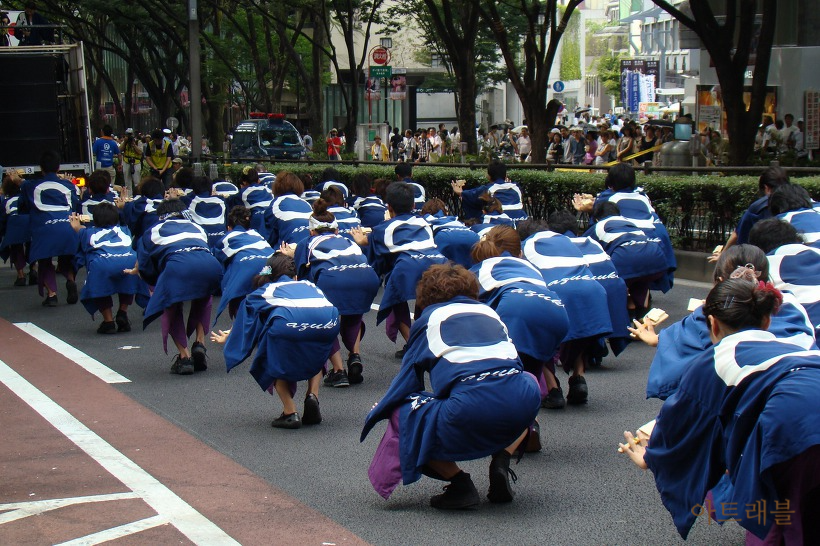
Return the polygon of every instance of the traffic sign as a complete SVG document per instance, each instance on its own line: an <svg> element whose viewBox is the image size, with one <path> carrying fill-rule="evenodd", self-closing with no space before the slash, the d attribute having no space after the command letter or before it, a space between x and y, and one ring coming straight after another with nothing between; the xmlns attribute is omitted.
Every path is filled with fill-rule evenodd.
<svg viewBox="0 0 820 546"><path fill-rule="evenodd" d="M371 57L374 63L378 65L387 65L390 59L390 55L389 50L383 47L377 47L373 49Z"/></svg>
<svg viewBox="0 0 820 546"><path fill-rule="evenodd" d="M175 117L170 117L166 119L166 126L173 131L175 129L179 126L179 120Z"/></svg>
<svg viewBox="0 0 820 546"><path fill-rule="evenodd" d="M559 93L563 91L565 87L565 86L564 82L560 81L555 81L552 87L554 91Z"/></svg>
<svg viewBox="0 0 820 546"><path fill-rule="evenodd" d="M369 74L370 78L390 78L392 75L392 66L369 66Z"/></svg>

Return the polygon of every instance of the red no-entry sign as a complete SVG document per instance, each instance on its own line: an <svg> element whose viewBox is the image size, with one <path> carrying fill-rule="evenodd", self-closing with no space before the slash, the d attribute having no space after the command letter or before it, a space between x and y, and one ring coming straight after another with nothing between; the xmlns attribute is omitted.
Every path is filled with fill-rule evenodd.
<svg viewBox="0 0 820 546"><path fill-rule="evenodd" d="M372 52L372 60L375 64L380 65L384 65L388 64L390 55L387 49L383 47L376 47Z"/></svg>

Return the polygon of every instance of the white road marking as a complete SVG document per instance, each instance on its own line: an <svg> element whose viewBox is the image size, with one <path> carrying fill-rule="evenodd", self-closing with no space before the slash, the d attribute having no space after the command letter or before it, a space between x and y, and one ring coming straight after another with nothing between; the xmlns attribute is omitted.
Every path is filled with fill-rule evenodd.
<svg viewBox="0 0 820 546"><path fill-rule="evenodd" d="M28 517L41 514L53 510L75 505L80 504L139 498L134 492L124 492L122 493L106 494L80 497L51 499L14 503L0 504L0 511L7 513L0 514L0 525Z"/></svg>
<svg viewBox="0 0 820 546"><path fill-rule="evenodd" d="M108 542L120 538L135 534L145 530L164 525L169 523L166 519L160 516L155 516L126 524L65 542L57 544L56 546L91 546Z"/></svg>
<svg viewBox="0 0 820 546"><path fill-rule="evenodd" d="M158 515L173 525L195 544L212 545L236 545L240 544L197 511L164 485L84 425L72 415L0 360L0 381L52 425L156 511Z"/></svg>
<svg viewBox="0 0 820 546"><path fill-rule="evenodd" d="M108 383L126 383L131 381L129 379L116 372L95 359L42 329L32 323L14 323L14 325L23 331L49 347L63 354L62 355L71 360L90 373Z"/></svg>

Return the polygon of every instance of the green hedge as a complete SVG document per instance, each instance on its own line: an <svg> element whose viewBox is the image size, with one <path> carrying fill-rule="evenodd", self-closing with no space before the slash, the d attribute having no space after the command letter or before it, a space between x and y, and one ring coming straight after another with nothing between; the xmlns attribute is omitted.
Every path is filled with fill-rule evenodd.
<svg viewBox="0 0 820 546"><path fill-rule="evenodd" d="M723 243L746 209L758 196L757 176L663 176L659 174L645 175L638 173L638 185L643 188L666 225L675 246L683 250L710 251L717 244ZM533 218L545 218L553 211L571 208L572 196L576 193L596 194L603 189L604 174L582 172L519 170L512 168L508 171L508 177L518 183L522 190L528 212ZM438 197L447 202L454 214L460 213L460 201L454 197L449 182L454 179L466 179L468 188L487 183L486 169L431 167L418 166L413 169L413 178L426 186L428 197ZM393 166L364 165L360 166L337 165L343 183L349 180L356 174L364 173L373 178L395 179ZM317 180L326 166L295 163L287 165L286 169L299 175L308 174ZM820 201L820 176L793 179L806 188L813 198ZM230 165L226 176L238 181L242 165ZM266 165L274 173L282 169L282 165Z"/></svg>

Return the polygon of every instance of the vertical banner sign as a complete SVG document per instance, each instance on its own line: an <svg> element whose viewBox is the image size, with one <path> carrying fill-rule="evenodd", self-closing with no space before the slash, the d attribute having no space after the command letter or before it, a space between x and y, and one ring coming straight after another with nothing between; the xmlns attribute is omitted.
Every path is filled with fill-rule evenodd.
<svg viewBox="0 0 820 546"><path fill-rule="evenodd" d="M804 148L807 150L813 150L820 147L820 91L815 90L805 91L805 119Z"/></svg>
<svg viewBox="0 0 820 546"><path fill-rule="evenodd" d="M626 109L632 112L637 112L640 102L655 102L655 89L659 71L659 62L655 60L633 59L623 59L621 63L621 102Z"/></svg>

